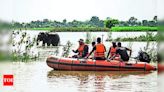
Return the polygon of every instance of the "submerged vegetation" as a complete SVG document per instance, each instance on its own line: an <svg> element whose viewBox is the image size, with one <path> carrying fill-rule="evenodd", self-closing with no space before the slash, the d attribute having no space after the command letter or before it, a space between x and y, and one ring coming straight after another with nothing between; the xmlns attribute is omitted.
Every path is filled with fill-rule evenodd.
<svg viewBox="0 0 164 92"><path fill-rule="evenodd" d="M2 54L2 52L0 52L0 61L20 61L25 62L31 60L35 60L39 57L32 57L29 55L27 54L29 53L26 53L22 55L21 55L17 53L13 53L15 52L8 54L5 52Z"/></svg>
<svg viewBox="0 0 164 92"><path fill-rule="evenodd" d="M158 41L159 37L159 36L158 32L157 34L155 34L152 32L146 32L146 35L142 35L133 37L119 37L115 39L113 39L109 36L107 40L105 41Z"/></svg>
<svg viewBox="0 0 164 92"><path fill-rule="evenodd" d="M69 41L68 41L64 47L63 45L63 50L62 57L68 57L70 53L71 48L73 44Z"/></svg>
<svg viewBox="0 0 164 92"><path fill-rule="evenodd" d="M6 35L8 38L6 39L9 39L5 42L1 43L1 46L6 48L2 50L0 50L0 59L3 60L21 61L26 61L30 59L34 59L38 58L38 53L36 49L35 42L35 38L31 38L29 35L28 36L26 32L18 31L15 31L11 32Z"/></svg>
<svg viewBox="0 0 164 92"><path fill-rule="evenodd" d="M157 62L157 44L155 43L151 44L152 45L154 45L150 47L150 46L150 42L148 41L146 46L141 50L144 51L148 53L150 57L152 62Z"/></svg>
<svg viewBox="0 0 164 92"><path fill-rule="evenodd" d="M86 33L86 38L85 42L86 44L90 44L92 42L91 33L89 32Z"/></svg>

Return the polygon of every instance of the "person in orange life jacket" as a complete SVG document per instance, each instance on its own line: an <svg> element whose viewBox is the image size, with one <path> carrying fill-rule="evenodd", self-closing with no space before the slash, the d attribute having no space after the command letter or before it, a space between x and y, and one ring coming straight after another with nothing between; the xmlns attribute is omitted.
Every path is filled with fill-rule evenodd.
<svg viewBox="0 0 164 92"><path fill-rule="evenodd" d="M116 54L118 54L119 54L120 58L120 61L128 62L129 60L130 55L131 57L132 51L132 50L128 48L124 47L121 46L121 42L118 42L117 46L118 46L116 50L116 53L113 57L109 58L111 59L115 58ZM127 51L130 51L130 54L128 55Z"/></svg>
<svg viewBox="0 0 164 92"><path fill-rule="evenodd" d="M81 39L77 42L79 42L79 46L77 50L71 50L75 53L78 53L78 55L74 55L73 58L82 58L87 56L88 54L88 49L89 49L87 45L85 44L83 39Z"/></svg>
<svg viewBox="0 0 164 92"><path fill-rule="evenodd" d="M105 55L106 49L104 45L104 44L101 43L101 38L98 37L97 39L97 43L93 48L92 50L86 58L87 58L94 52L95 52L94 57L96 60L105 60Z"/></svg>
<svg viewBox="0 0 164 92"><path fill-rule="evenodd" d="M111 46L107 55L107 59L108 58L110 54L110 58L114 56L116 53L116 51L117 47L116 42L112 42L112 46ZM117 53L116 57L120 56L118 55Z"/></svg>

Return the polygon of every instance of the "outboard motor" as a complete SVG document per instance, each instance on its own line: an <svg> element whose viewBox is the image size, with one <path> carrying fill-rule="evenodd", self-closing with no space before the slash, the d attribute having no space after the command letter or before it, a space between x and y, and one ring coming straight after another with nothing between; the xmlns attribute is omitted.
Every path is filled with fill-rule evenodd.
<svg viewBox="0 0 164 92"><path fill-rule="evenodd" d="M150 63L151 60L149 55L148 54L148 53L141 51L138 53L137 59L142 62L145 62Z"/></svg>

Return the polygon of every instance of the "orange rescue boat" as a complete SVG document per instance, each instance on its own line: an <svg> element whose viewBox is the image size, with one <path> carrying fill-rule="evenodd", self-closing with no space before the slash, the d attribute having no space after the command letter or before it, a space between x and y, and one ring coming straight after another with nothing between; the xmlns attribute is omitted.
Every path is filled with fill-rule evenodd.
<svg viewBox="0 0 164 92"><path fill-rule="evenodd" d="M60 70L77 71L149 71L156 70L156 67L153 66L149 64L144 62L130 63L125 62L121 62L117 60L113 60L109 61L105 60L100 60L84 59L67 58L62 58L55 56L51 56L49 57L48 57L46 61L48 66L56 70Z"/></svg>

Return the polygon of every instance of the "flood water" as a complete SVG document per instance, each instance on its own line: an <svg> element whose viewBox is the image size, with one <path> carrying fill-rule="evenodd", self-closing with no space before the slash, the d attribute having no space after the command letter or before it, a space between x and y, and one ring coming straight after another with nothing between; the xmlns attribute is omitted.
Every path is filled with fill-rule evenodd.
<svg viewBox="0 0 164 92"><path fill-rule="evenodd" d="M52 69L47 66L45 60L40 60L36 61L32 61L26 63L22 62L4 63L0 65L0 75L7 74L13 74L14 76L14 86L12 87L5 87L1 84L0 86L1 92L67 92L118 92L156 92L157 88L157 73L156 71L152 72L137 72L117 71L111 71L107 72L99 71L56 71ZM2 80L1 78L1 82L2 84Z"/></svg>
<svg viewBox="0 0 164 92"><path fill-rule="evenodd" d="M36 60L30 60L27 62L0 62L0 74L1 78L4 74L13 74L14 76L14 86L8 87L3 86L3 80L4 79L0 78L0 91L3 92L156 92L157 88L157 71L147 72L139 72L117 71L84 71L56 71L47 66L46 62L46 57L50 55L53 55L56 49L56 48L52 47L46 48L41 47L37 47L37 51L39 52L40 58ZM71 49L75 49L78 47L77 44L78 39L82 38L85 39L85 37L86 33L81 32L77 32L69 33L66 32L62 33L58 33L61 38L61 44L65 44L69 39L73 44L73 45ZM156 50L156 42L149 42L151 43L143 42L122 42L123 46L127 46L131 45L131 47L133 51L132 56L136 56L139 50L144 48L145 47ZM131 33L112 33L112 37L123 36L132 36ZM100 33L92 33L93 35L91 36L100 36L104 33L104 40L105 40L107 36L107 33L103 32L98 32ZM110 42L106 42L104 41L104 45L105 44L107 48L109 48L111 44ZM35 36L38 34L38 30L32 33L30 32L28 33L33 35L31 36ZM58 55L61 56L62 51L62 47L59 47L59 51ZM146 34L144 32L136 32L136 35ZM71 55L75 54L71 52L70 55Z"/></svg>

